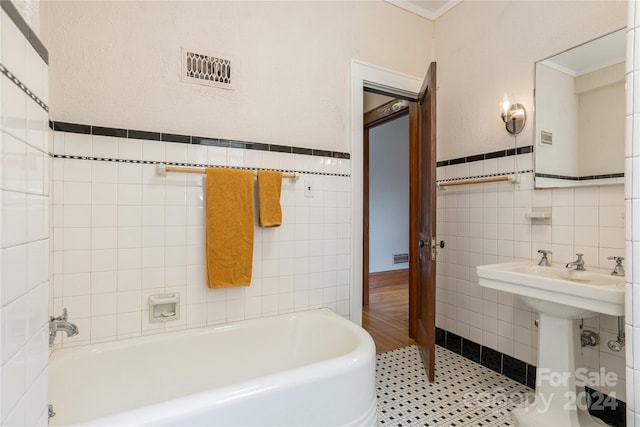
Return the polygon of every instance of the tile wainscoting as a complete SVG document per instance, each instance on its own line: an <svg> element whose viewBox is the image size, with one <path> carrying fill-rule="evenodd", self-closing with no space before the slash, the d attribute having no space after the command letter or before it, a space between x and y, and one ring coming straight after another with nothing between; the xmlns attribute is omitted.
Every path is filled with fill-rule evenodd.
<svg viewBox="0 0 640 427"><path fill-rule="evenodd" d="M53 144L52 218L54 247L52 309L55 313L66 307L82 333L72 338L61 337L55 344L65 346L99 342L328 306L343 316L349 316L350 229L350 168L348 154L247 142L164 134L52 122ZM248 287L213 290L207 288L204 249L205 223L204 176L173 173L163 176L156 175L156 163L295 171L300 176L296 182L284 178L282 190L283 226L275 228L255 228L252 284ZM148 322L148 296L179 291L181 299L181 319L159 324ZM303 189L307 183L315 188L313 198L305 197Z"/></svg>
<svg viewBox="0 0 640 427"><path fill-rule="evenodd" d="M441 162L437 170L437 181L453 181L473 177L486 177L519 173L520 183L503 182L456 186L437 190L437 238L446 242L445 248L440 251L437 269L436 326L456 337L495 351L529 366L537 365L537 330L534 325L537 315L510 293L481 288L478 284L475 266L517 260L537 260L537 249L552 249L551 261L558 264L573 261L577 252L584 253L588 268L613 268L614 262L607 260L607 256L624 255L624 187L620 185L551 189L534 189L533 154L529 147L515 149L477 155ZM618 380L613 387L597 387L599 391L625 401L625 387L624 352L617 353L610 350L606 343L617 336L617 318L609 315L584 319L585 327L600 333L601 343L598 347L577 348L578 364L596 372L602 367L617 374ZM539 208L551 213L551 219L535 220L526 218L526 214Z"/></svg>

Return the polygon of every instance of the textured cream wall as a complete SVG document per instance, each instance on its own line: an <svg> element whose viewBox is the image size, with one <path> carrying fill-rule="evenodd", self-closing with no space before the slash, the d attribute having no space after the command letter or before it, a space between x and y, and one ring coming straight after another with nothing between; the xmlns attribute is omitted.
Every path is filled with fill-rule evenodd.
<svg viewBox="0 0 640 427"><path fill-rule="evenodd" d="M254 141L349 152L349 71L351 57L422 78L432 57L432 23L381 1L239 2L233 1L189 2L55 2L43 3L43 36L50 52L50 104L52 120ZM182 46L231 55L237 60L236 91L228 91L180 83L178 53Z"/></svg>
<svg viewBox="0 0 640 427"><path fill-rule="evenodd" d="M500 103L505 92L512 94L525 106L529 114L527 126L518 138L518 145L531 145L533 140L533 108L534 62L542 59L626 25L627 1L464 1L435 22L436 59L438 66L438 159L446 159L513 147L513 140L505 130L499 116Z"/></svg>

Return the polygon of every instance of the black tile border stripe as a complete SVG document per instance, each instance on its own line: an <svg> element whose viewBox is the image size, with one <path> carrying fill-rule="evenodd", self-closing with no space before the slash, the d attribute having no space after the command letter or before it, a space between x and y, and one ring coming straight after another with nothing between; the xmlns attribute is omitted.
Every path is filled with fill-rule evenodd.
<svg viewBox="0 0 640 427"><path fill-rule="evenodd" d="M10 0L0 0L0 6L7 15L18 28L33 48L48 66L48 52L44 45L20 14L16 8Z"/></svg>
<svg viewBox="0 0 640 427"><path fill-rule="evenodd" d="M91 130L92 134L95 135L115 137L123 138L127 138L127 131L123 129L118 129L101 127L93 126Z"/></svg>
<svg viewBox="0 0 640 427"><path fill-rule="evenodd" d="M536 366L527 363L482 345L440 328L436 327L436 344L510 378L519 383L535 389L536 373ZM588 387L584 387L588 397L589 413L613 426L625 426L626 403L612 396L608 396Z"/></svg>
<svg viewBox="0 0 640 427"><path fill-rule="evenodd" d="M187 167L212 168L217 168L241 170L250 170L257 171L262 170L273 171L277 171L285 173L291 173L311 175L333 176L340 177L350 177L350 174L339 174L323 172L304 171L280 169L258 168L239 166L232 166L190 163L182 162L158 161L147 160L125 159L108 158L88 156L65 155L57 154L50 154L51 157L59 159L98 161L121 163L125 163L174 166Z"/></svg>
<svg viewBox="0 0 640 427"><path fill-rule="evenodd" d="M2 64L0 62L0 72L8 78L44 110L49 113L49 107L41 100L12 73Z"/></svg>
<svg viewBox="0 0 640 427"><path fill-rule="evenodd" d="M550 178L564 180L581 181L586 180L603 179L620 178L624 178L625 174L623 173L602 174L598 175L574 176L559 175L551 174L540 173L536 173L534 176L542 178Z"/></svg>
<svg viewBox="0 0 640 427"><path fill-rule="evenodd" d="M52 130L73 133L92 135L113 136L117 137L190 144L215 146L276 152L282 153L301 154L316 156L346 159L350 159L350 153L339 152L316 149L243 141L229 140L216 138L173 134L97 126L72 123L55 121L50 121L49 126Z"/></svg>
<svg viewBox="0 0 640 427"><path fill-rule="evenodd" d="M437 167L468 163L484 160L512 156L518 154L525 154L533 152L533 145L519 147L508 149L485 153L478 154L441 161L437 161Z"/></svg>

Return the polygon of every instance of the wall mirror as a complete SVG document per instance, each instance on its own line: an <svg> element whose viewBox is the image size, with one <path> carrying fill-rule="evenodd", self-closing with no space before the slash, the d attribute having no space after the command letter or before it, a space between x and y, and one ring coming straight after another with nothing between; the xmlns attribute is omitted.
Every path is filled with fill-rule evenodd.
<svg viewBox="0 0 640 427"><path fill-rule="evenodd" d="M626 29L621 29L535 63L535 187L540 188L619 184L624 183L625 95Z"/></svg>

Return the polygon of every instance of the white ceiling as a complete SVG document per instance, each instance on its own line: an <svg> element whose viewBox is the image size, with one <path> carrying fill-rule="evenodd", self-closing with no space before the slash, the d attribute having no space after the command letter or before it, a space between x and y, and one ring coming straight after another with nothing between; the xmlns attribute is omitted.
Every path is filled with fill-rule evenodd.
<svg viewBox="0 0 640 427"><path fill-rule="evenodd" d="M461 2L463 0L383 0L389 3L430 20L435 20L449 10Z"/></svg>
<svg viewBox="0 0 640 427"><path fill-rule="evenodd" d="M571 76L576 77L626 60L626 31L622 29L586 43L547 59L541 62L546 65Z"/></svg>

